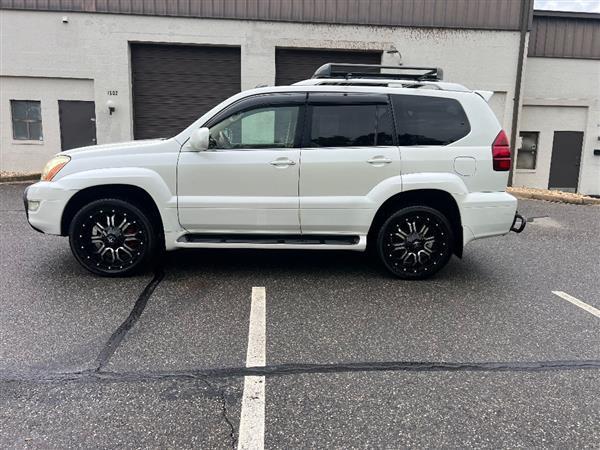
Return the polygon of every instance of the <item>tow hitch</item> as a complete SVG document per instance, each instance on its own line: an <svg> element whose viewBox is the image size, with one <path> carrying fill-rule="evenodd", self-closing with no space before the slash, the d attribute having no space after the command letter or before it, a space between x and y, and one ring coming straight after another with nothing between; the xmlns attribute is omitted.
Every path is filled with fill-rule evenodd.
<svg viewBox="0 0 600 450"><path fill-rule="evenodd" d="M526 219L521 215L517 212L516 211L510 230L516 233L521 233L524 229L526 225Z"/></svg>

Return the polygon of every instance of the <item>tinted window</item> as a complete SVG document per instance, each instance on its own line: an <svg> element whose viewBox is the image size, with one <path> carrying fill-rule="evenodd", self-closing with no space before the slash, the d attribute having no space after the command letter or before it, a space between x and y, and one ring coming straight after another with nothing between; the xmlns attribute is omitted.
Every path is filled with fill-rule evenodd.
<svg viewBox="0 0 600 450"><path fill-rule="evenodd" d="M470 132L470 125L463 109L458 101L454 99L411 95L392 95L392 101L396 123L396 128L398 135L398 145L406 146L417 145L446 145L461 139Z"/></svg>
<svg viewBox="0 0 600 450"><path fill-rule="evenodd" d="M373 146L393 145L393 130L390 106L386 104L331 104L312 104L312 114L310 138L309 146L320 147Z"/></svg>
<svg viewBox="0 0 600 450"><path fill-rule="evenodd" d="M297 123L300 106L266 106L235 113L210 127L210 148L216 149L289 148L294 147Z"/></svg>

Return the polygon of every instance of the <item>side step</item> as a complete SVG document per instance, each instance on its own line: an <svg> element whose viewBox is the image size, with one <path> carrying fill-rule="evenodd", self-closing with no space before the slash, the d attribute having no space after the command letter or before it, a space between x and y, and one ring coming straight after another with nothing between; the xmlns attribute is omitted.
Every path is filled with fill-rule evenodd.
<svg viewBox="0 0 600 450"><path fill-rule="evenodd" d="M303 235L291 234L287 235L277 234L237 234L239 233L225 234L194 233L181 236L176 242L180 244L200 244L197 246L202 246L202 244L253 244L257 246L271 246L275 245L292 246L311 246L315 245L338 246L342 245L351 246L359 244L361 238L357 235Z"/></svg>

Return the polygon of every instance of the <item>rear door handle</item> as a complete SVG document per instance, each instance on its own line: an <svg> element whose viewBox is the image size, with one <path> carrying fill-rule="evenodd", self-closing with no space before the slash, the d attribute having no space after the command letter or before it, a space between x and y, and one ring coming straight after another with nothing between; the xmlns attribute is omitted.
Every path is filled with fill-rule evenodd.
<svg viewBox="0 0 600 450"><path fill-rule="evenodd" d="M295 161L285 158L281 159L277 159L273 161L270 162L270 164L276 167L284 167L291 166L296 164Z"/></svg>
<svg viewBox="0 0 600 450"><path fill-rule="evenodd" d="M393 162L392 159L387 158L383 157L375 157L368 160L367 159L367 163L374 165L385 164L389 164Z"/></svg>

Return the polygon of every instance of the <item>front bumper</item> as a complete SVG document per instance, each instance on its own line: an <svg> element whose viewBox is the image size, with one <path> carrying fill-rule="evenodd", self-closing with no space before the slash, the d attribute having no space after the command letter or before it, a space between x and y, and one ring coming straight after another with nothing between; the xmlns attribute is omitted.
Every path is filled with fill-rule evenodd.
<svg viewBox="0 0 600 450"><path fill-rule="evenodd" d="M26 214L29 224L37 231L49 234L60 235L62 214L68 201L76 191L68 189L66 189L56 182L39 182L27 187L23 194L23 200ZM34 201L38 203L37 208L32 209L30 203Z"/></svg>
<svg viewBox="0 0 600 450"><path fill-rule="evenodd" d="M23 194L23 199L24 207L27 218L28 220L28 210L29 206L28 205L27 192L29 188L29 186L27 186L24 191Z"/></svg>

